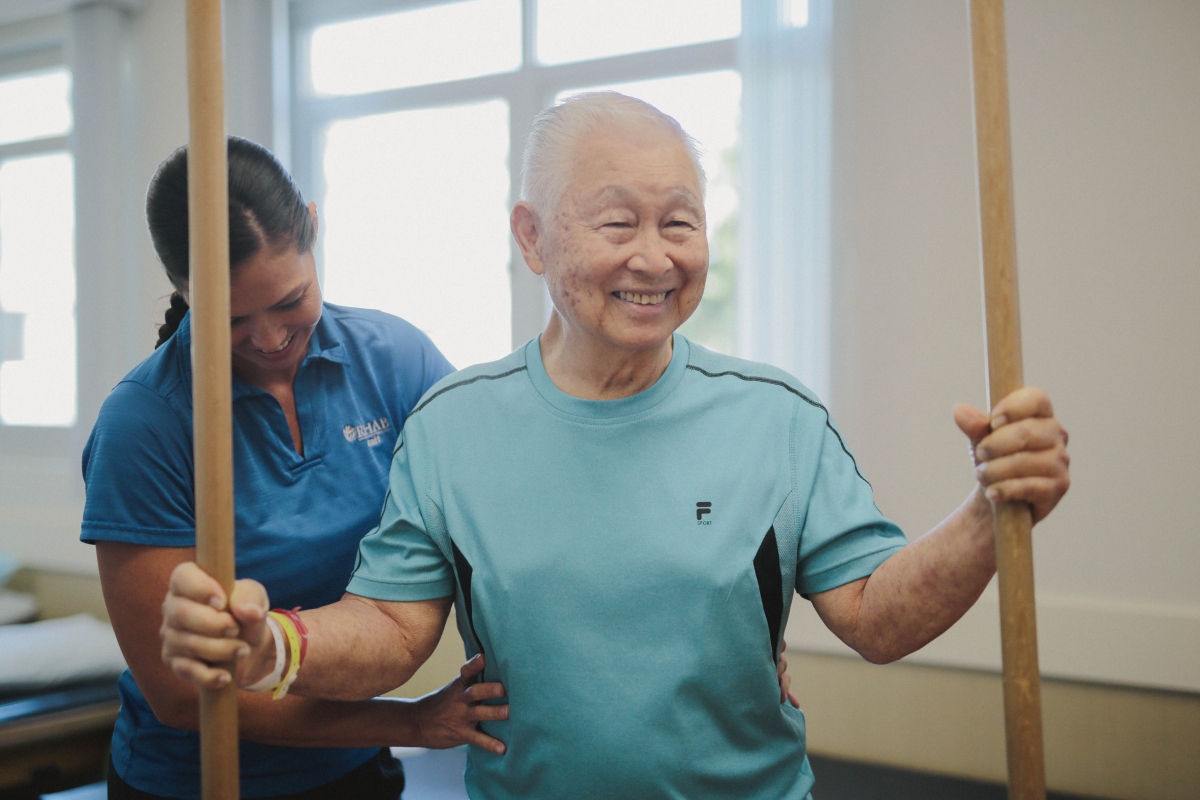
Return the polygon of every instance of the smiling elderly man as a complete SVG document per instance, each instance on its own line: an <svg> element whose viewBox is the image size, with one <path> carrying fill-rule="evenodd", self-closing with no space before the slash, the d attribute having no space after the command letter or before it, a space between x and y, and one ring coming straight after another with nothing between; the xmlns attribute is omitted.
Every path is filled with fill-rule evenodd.
<svg viewBox="0 0 1200 800"><path fill-rule="evenodd" d="M507 687L512 718L484 723L484 730L508 744L505 756L472 748L465 778L474 798L806 798L812 786L802 713L781 701L774 667L794 590L809 598L830 630L872 662L888 662L915 651L947 629L975 602L995 570L990 498L1030 502L1036 521L1049 512L1069 486L1064 434L1043 392L1027 388L1005 399L990 415L962 405L954 412L979 461L979 487L944 522L912 544L877 509L865 478L822 404L791 376L770 367L712 353L674 333L701 301L708 260L702 177L693 144L675 121L643 103L611 92L579 96L541 115L527 150L525 198L512 211L512 228L529 268L545 278L555 309L543 334L503 360L462 370L433 387L409 417L394 455L389 494L379 527L363 541L355 574L341 602L301 614L310 629L308 653L291 691L331 699L364 699L403 683L434 649L453 601L467 650L486 655L486 677ZM219 637L234 621L205 604L223 600L219 587L191 564L176 571L166 609L164 656L178 674L210 687L230 678L210 665L245 648L238 685L252 685L275 667L275 646L261 622L267 599L256 584L241 582L231 603L248 646Z"/></svg>

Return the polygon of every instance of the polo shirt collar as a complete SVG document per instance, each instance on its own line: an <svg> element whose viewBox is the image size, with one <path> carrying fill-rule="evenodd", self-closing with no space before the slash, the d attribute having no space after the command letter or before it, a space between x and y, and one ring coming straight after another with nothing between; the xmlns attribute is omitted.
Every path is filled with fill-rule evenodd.
<svg viewBox="0 0 1200 800"><path fill-rule="evenodd" d="M349 358L340 332L328 314L323 313L310 339L307 353L300 366L301 371L312 361L319 359L341 364L349 364ZM189 399L192 393L192 370L190 369L191 333L190 329L191 315L189 310L182 319L173 337L178 340L178 344L185 356L188 369L184 370L184 379ZM232 379L232 399L235 401L244 397L265 393L263 390L240 379L235 375Z"/></svg>
<svg viewBox="0 0 1200 800"><path fill-rule="evenodd" d="M314 359L321 359L345 365L349 363L349 358L342 337L341 332L328 314L323 313L310 339L308 352L300 367L302 368Z"/></svg>

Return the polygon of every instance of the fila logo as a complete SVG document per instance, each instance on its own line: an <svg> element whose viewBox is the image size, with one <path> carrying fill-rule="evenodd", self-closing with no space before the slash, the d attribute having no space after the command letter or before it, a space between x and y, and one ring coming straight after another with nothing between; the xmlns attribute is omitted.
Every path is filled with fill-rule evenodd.
<svg viewBox="0 0 1200 800"><path fill-rule="evenodd" d="M381 434L390 429L390 421L384 416L373 421L358 425L346 425L343 429L344 436L348 442L366 441L369 447L373 447L381 443Z"/></svg>
<svg viewBox="0 0 1200 800"><path fill-rule="evenodd" d="M696 502L696 517L698 525L711 525L711 520L704 520L703 516L711 514L712 504L711 502Z"/></svg>

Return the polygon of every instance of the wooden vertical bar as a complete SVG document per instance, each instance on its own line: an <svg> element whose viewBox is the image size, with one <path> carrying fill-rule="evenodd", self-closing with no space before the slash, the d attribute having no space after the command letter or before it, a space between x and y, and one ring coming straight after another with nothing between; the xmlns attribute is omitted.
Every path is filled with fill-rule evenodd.
<svg viewBox="0 0 1200 800"><path fill-rule="evenodd" d="M227 149L224 121L223 33L221 0L187 0L187 32L189 103L188 185L190 264L189 289L191 304L197 563L224 586L227 596L232 592L235 575L232 458ZM203 800L237 800L239 793L237 687L233 684L219 690L200 691L201 776Z"/></svg>
<svg viewBox="0 0 1200 800"><path fill-rule="evenodd" d="M969 0L974 86L988 368L988 389L991 406L1024 384L1015 249L1015 231L1003 0ZM1013 800L1045 800L1045 781L1033 573L1031 509L1024 503L996 504L994 512L1000 603L1009 796Z"/></svg>

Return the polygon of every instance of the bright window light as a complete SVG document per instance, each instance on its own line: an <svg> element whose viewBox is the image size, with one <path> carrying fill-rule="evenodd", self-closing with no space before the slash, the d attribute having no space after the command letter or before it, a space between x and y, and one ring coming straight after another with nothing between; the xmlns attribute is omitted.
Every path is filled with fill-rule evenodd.
<svg viewBox="0 0 1200 800"><path fill-rule="evenodd" d="M537 54L540 62L546 64L566 63L737 37L741 31L741 4L739 0L537 0Z"/></svg>
<svg viewBox="0 0 1200 800"><path fill-rule="evenodd" d="M521 0L466 0L318 27L311 36L311 77L313 90L319 95L348 95L445 82L516 70L521 66Z"/></svg>
<svg viewBox="0 0 1200 800"><path fill-rule="evenodd" d="M737 221L739 204L737 186L737 157L739 149L741 78L738 72L729 70L570 90L559 94L557 101L581 91L613 90L646 101L676 119L684 129L699 142L702 153L701 161L707 176L706 211L710 248L710 266L704 297L699 308L680 330L690 338L717 351L734 354L736 343L736 293Z"/></svg>
<svg viewBox="0 0 1200 800"><path fill-rule="evenodd" d="M0 80L0 144L64 135L71 129L72 119L70 95L71 89L70 72L64 68L37 74L28 74Z"/></svg>
<svg viewBox="0 0 1200 800"><path fill-rule="evenodd" d="M508 103L498 100L466 105L402 111L334 122L327 128L323 163L326 188L322 216L325 297L333 303L381 309L402 317L426 332L456 368L497 359L511 351L511 301L508 266L510 258L507 201L510 193Z"/></svg>
<svg viewBox="0 0 1200 800"><path fill-rule="evenodd" d="M780 0L781 25L800 28L808 25L809 5L808 0Z"/></svg>
<svg viewBox="0 0 1200 800"><path fill-rule="evenodd" d="M76 419L76 364L73 159L68 152L0 161L0 329L5 340L0 344L0 422L8 425L71 426Z"/></svg>

